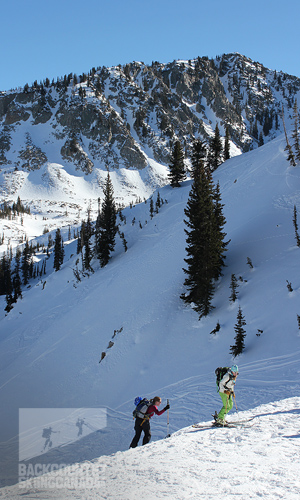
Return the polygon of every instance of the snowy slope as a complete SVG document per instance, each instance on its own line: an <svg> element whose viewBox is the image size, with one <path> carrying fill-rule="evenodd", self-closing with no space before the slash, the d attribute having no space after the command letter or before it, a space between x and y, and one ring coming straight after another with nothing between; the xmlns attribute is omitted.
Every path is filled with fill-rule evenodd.
<svg viewBox="0 0 300 500"><path fill-rule="evenodd" d="M295 397L257 407L250 411L240 413L239 418L254 417L247 427L240 427L235 429L213 428L194 429L190 427L180 430L169 438L140 448L77 464L57 472L50 473L9 488L1 489L0 495L3 500L19 499L24 497L32 499L81 500L133 500L142 490L142 497L146 500L181 500L190 499L215 500L215 498L247 500L262 498L272 500L283 498L287 500L298 500L300 493L299 466L300 408L300 398ZM232 421L238 417L233 415Z"/></svg>
<svg viewBox="0 0 300 500"><path fill-rule="evenodd" d="M246 351L236 360L241 368L236 392L239 410L246 410L260 404L291 397L299 396L300 338L297 321L300 287L298 275L300 250L296 247L292 219L294 203L299 205L300 167L290 168L285 158L283 137L257 150L229 160L215 172L215 179L219 180L227 223L226 230L230 240L224 277L219 281L213 303L216 308L209 317L199 321L195 312L180 300L184 278L185 239L183 217L191 183L187 180L180 189L172 189L168 186L160 190L161 197L167 201L151 221L148 202L124 210L127 223L120 226L129 245L125 254L119 240L115 255L106 268L100 270L94 262L95 273L77 284L74 275L76 242L67 244L68 259L59 273L51 273L51 260L47 266L48 276L28 290L7 317L1 318L0 391L2 411L0 417L0 441L4 442L2 447L1 464L5 470L2 481L14 482L18 457L18 408L105 408L107 412L107 426L83 443L56 449L36 459L39 463L72 463L127 449L133 433L132 408L136 395L160 396L171 400L171 432L175 431L197 420L208 420L212 412L220 406L214 378L214 367L232 363L229 349L233 342L238 304L242 309L247 323ZM237 303L229 304L231 273L241 276ZM166 435L166 421L161 417L153 421L153 441ZM222 328L217 335L210 335L219 319ZM287 292L286 279L292 283L294 292ZM247 257L251 258L254 268L247 266ZM108 354L99 365L102 351Z"/></svg>

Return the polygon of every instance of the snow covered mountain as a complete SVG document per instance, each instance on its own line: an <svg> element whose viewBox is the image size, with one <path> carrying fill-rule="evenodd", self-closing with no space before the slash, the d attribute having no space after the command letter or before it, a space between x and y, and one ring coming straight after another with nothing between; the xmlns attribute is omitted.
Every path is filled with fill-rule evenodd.
<svg viewBox="0 0 300 500"><path fill-rule="evenodd" d="M149 202L143 202L122 211L126 219L120 223L129 247L126 254L119 238L113 258L105 268L99 269L97 262L91 262L95 272L78 282L73 271L76 267L76 242L65 238L66 257L61 272L52 272L51 256L47 265L47 275L41 280L33 282L7 316L1 316L0 383L1 410L0 426L2 485L12 483L17 480L19 408L26 408L33 412L38 408L67 409L85 408L105 410L107 419L106 425L74 442L56 446L54 433L52 448L29 461L37 464L62 463L74 464L128 448L133 432L132 408L136 395L156 396L171 400L170 429L172 433L199 420L209 420L212 412L221 406L215 385L214 368L232 363L229 349L234 341L234 328L239 305L246 319L246 350L236 361L240 369L236 390L238 410L242 411L285 398L296 398L291 402L277 404L295 414L299 411L300 334L298 322L300 285L298 275L300 251L296 244L293 222L293 208L300 205L300 165L291 168L286 160L284 137L280 136L262 147L230 159L214 172L214 179L220 183L229 244L224 275L217 284L212 313L200 321L193 309L185 306L179 297L183 290L184 274L182 270L185 254L184 212L191 184L189 179L177 190L167 186L159 190L164 203L152 220L149 214ZM130 451L131 455L117 455L115 459L100 459L118 469L111 475L120 473L120 464L129 461L140 463L139 454L152 463L151 450L159 450L156 443L148 450ZM152 420L153 442L166 436L166 418L162 416ZM238 300L233 304L229 302L231 273L239 277ZM240 434L225 434L224 445L233 447L241 438ZM294 435L296 430L287 413L288 435ZM38 432L33 420L27 431L34 437ZM218 455L219 451L204 440L209 453ZM167 453L173 442L169 440L158 453ZM286 438L284 433L275 437L283 448ZM219 320L222 329L216 334L211 334ZM285 446L292 445L292 457L296 441L290 439ZM57 431L55 419L46 423ZM271 425L268 436L277 433ZM262 429L256 439L264 439ZM252 454L245 469L253 463ZM287 280L291 285L293 292L287 288ZM196 440L192 446L199 447Z"/></svg>
<svg viewBox="0 0 300 500"><path fill-rule="evenodd" d="M281 110L283 104L288 131L290 127L294 99L300 97L300 78L267 69L261 64L239 54L225 54L212 60L205 57L165 64L154 62L150 66L140 62L109 68L94 68L86 75L67 75L51 83L47 77L42 83L27 84L21 89L0 92L0 195L3 201L16 201L17 196L30 205L32 212L47 217L53 213L61 215L56 222L60 226L66 216L66 224L77 221L89 204L96 214L99 198L103 197L103 186L107 167L112 174L116 200L121 206L149 197L155 189L167 184L167 168L171 146L177 138L182 142L188 158L193 137L209 140L218 122L222 137L228 125L231 138L231 156L268 142L283 132ZM6 245L9 236L4 230ZM44 221L44 228L52 221Z"/></svg>

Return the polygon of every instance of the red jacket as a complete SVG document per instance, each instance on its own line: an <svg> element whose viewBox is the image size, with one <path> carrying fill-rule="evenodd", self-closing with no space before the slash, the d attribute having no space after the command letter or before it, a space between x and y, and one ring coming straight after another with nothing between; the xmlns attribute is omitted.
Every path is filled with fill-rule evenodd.
<svg viewBox="0 0 300 500"><path fill-rule="evenodd" d="M146 413L146 414L150 414L149 418L151 418L154 414L154 413L158 415L159 415L163 414L166 410L164 409L160 411L158 409L155 405L151 405L151 407L150 405Z"/></svg>

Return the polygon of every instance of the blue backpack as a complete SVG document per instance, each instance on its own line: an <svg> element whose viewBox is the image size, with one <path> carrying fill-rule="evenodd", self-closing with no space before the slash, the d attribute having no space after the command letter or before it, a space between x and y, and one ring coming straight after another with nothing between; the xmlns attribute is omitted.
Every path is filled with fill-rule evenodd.
<svg viewBox="0 0 300 500"><path fill-rule="evenodd" d="M133 412L133 417L136 418L136 417L141 418L145 418L145 415L150 405L152 404L150 400L146 399L147 398L136 397L134 401L134 403L136 407Z"/></svg>

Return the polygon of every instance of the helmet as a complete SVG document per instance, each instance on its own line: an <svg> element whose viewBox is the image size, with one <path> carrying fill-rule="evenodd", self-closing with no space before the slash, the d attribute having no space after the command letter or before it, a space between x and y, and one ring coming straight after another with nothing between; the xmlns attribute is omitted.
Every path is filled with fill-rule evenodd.
<svg viewBox="0 0 300 500"><path fill-rule="evenodd" d="M229 371L232 373L238 374L238 366L236 365L232 365Z"/></svg>

